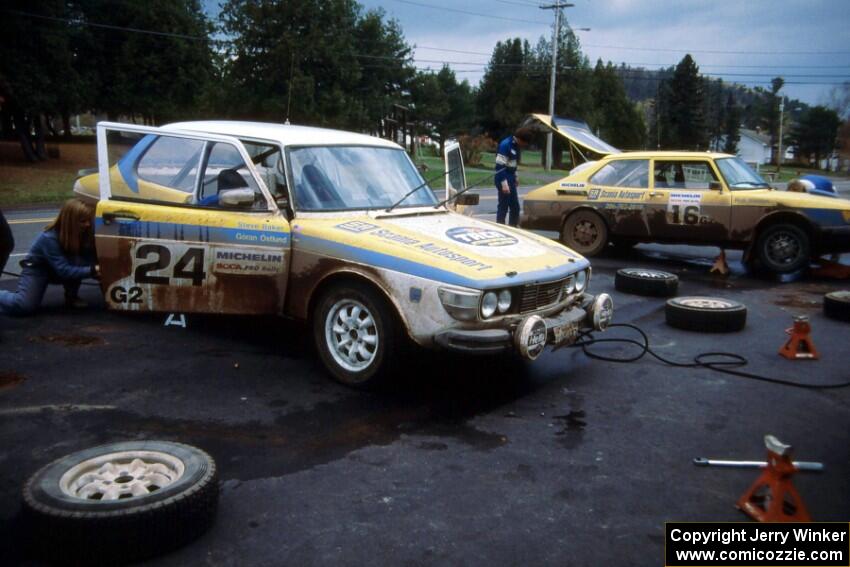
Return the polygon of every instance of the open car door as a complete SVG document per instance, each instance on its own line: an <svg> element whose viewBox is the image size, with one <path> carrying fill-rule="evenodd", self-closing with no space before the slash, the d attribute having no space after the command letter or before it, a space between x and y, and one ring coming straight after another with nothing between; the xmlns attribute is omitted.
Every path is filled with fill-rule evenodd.
<svg viewBox="0 0 850 567"><path fill-rule="evenodd" d="M97 132L100 200L97 206L95 224L96 249L101 271L101 286L108 306L112 309L138 311L233 313L282 313L285 297L290 255L290 223L276 205L241 141L229 136L112 123L98 123Z"/></svg>
<svg viewBox="0 0 850 567"><path fill-rule="evenodd" d="M456 141L450 141L445 144L444 153L445 175L445 199L450 199L467 187L464 164L460 144ZM456 199L448 202L447 206L458 213L465 214L467 207L463 205L459 205Z"/></svg>
<svg viewBox="0 0 850 567"><path fill-rule="evenodd" d="M588 124L583 121L541 114L530 114L523 119L519 126L538 131L553 132L561 138L567 141L573 164L577 165L581 163L598 159L609 154L620 153L620 150L612 146L593 134Z"/></svg>

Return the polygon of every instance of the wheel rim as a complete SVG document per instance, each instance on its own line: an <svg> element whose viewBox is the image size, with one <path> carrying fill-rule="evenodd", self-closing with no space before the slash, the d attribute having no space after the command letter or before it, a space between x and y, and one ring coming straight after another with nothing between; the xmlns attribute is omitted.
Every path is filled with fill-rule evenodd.
<svg viewBox="0 0 850 567"><path fill-rule="evenodd" d="M647 269L624 269L623 272L628 275L650 279L667 279L672 275L662 271Z"/></svg>
<svg viewBox="0 0 850 567"><path fill-rule="evenodd" d="M172 484L182 477L185 471L185 466L181 460L169 454L156 451L123 451L101 455L81 462L64 473L59 482L60 490L70 497L90 501L110 501L145 497Z"/></svg>
<svg viewBox="0 0 850 567"><path fill-rule="evenodd" d="M688 307L712 309L724 309L733 307L733 303L721 299L709 298L688 298L677 301L681 304Z"/></svg>
<svg viewBox="0 0 850 567"><path fill-rule="evenodd" d="M582 219L575 224L572 231L572 239L582 247L590 247L595 244L599 237L599 229L593 221L586 219Z"/></svg>
<svg viewBox="0 0 850 567"><path fill-rule="evenodd" d="M348 371L355 372L363 371L371 365L377 354L379 343L379 334L374 318L368 308L361 302L350 299L343 299L335 303L328 313L325 323L325 335L327 347L335 362Z"/></svg>
<svg viewBox="0 0 850 567"><path fill-rule="evenodd" d="M789 265L795 263L799 257L802 251L802 247L798 237L793 233L789 231L779 231L772 234L767 240L765 244L766 254L769 260L779 265Z"/></svg>

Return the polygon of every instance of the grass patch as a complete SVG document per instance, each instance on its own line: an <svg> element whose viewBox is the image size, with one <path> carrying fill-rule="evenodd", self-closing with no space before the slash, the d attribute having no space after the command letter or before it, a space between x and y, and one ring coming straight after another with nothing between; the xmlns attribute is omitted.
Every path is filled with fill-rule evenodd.
<svg viewBox="0 0 850 567"><path fill-rule="evenodd" d="M766 180L771 181L770 177L773 176L772 182L786 182L807 174L818 175L832 178L841 177L840 174L835 173L812 168L796 167L789 167L783 166L778 175L776 174L777 168L773 165L761 165L759 172Z"/></svg>
<svg viewBox="0 0 850 567"><path fill-rule="evenodd" d="M73 196L72 189L79 169L96 166L96 147L93 143L55 142L48 143L48 148L58 148L60 157L37 163L29 163L23 158L21 149L18 142L0 142L0 207L13 205L58 204Z"/></svg>
<svg viewBox="0 0 850 567"><path fill-rule="evenodd" d="M521 185L544 185L565 177L569 173L565 170L556 170L548 172L539 164L540 152L523 152L524 160L517 169ZM492 179L495 165L495 153L483 153L481 163L473 167L467 165L465 169L468 184L483 188L490 188L494 186ZM414 160L417 166L424 164L427 168L422 174L425 180L433 180L428 184L435 189L441 189L445 187L444 177L441 173L444 167L442 157L422 156Z"/></svg>

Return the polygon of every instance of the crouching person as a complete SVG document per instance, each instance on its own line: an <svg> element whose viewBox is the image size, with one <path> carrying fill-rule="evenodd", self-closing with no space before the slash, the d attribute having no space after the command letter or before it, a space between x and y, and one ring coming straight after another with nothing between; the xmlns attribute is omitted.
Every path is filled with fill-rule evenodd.
<svg viewBox="0 0 850 567"><path fill-rule="evenodd" d="M21 262L22 270L16 292L0 291L0 312L12 315L26 315L35 311L41 303L48 284L62 284L65 289L66 305L74 307L85 306L76 295L83 279L98 276L99 272L94 253L92 227L95 209L81 201L72 198L64 204L57 217L36 239L25 259Z"/></svg>

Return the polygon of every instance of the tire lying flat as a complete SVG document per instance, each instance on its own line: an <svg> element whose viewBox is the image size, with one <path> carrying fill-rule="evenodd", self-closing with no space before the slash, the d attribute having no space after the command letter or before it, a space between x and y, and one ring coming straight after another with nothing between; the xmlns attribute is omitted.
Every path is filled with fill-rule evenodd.
<svg viewBox="0 0 850 567"><path fill-rule="evenodd" d="M615 278L615 288L619 291L639 295L661 297L669 297L676 294L679 280L676 275L658 270L639 268L624 268L617 271Z"/></svg>
<svg viewBox="0 0 850 567"><path fill-rule="evenodd" d="M668 300L665 307L666 322L671 326L686 330L705 332L734 332L742 330L746 326L747 310L745 305L739 302L725 298L698 296L672 298Z"/></svg>
<svg viewBox="0 0 850 567"><path fill-rule="evenodd" d="M829 293L824 296L824 300L823 309L826 316L833 319L850 322L850 291L844 290Z"/></svg>
<svg viewBox="0 0 850 567"><path fill-rule="evenodd" d="M30 477L23 489L22 520L33 554L58 563L112 564L125 563L154 556L177 548L201 535L213 524L218 502L218 478L215 462L208 454L197 448L177 443L157 441L134 441L99 446L70 454L47 465Z"/></svg>

